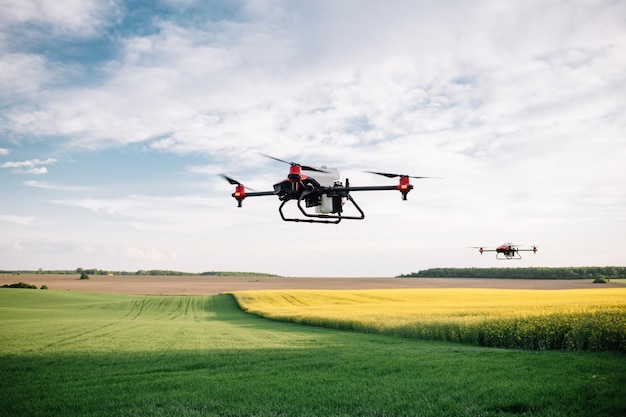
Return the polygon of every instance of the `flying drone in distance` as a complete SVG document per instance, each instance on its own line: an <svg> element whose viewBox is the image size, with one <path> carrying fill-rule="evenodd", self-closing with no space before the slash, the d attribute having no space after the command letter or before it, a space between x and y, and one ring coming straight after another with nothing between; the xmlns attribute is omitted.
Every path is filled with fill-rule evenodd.
<svg viewBox="0 0 626 417"><path fill-rule="evenodd" d="M498 246L494 249L487 249L483 247L474 247L478 248L480 253L487 252L496 252L496 259L503 260L522 259L520 252L530 252L537 253L537 246L532 246L526 249L522 249L518 248L522 245L516 245L509 242L502 244Z"/></svg>
<svg viewBox="0 0 626 417"><path fill-rule="evenodd" d="M407 200L407 194L414 188L409 179L432 178L370 171L366 172L391 178L399 178L399 183L395 185L369 186L351 186L347 177L345 181L345 185L341 182L338 170L324 166L318 168L284 160L263 154L268 158L291 165L286 179L274 184L272 191L256 191L246 187L240 182L226 175L221 174L230 184L235 185L235 192L231 195L238 202L238 207L242 207L243 200L248 197L269 196L277 196L281 202L278 210L283 221L297 222L337 224L342 220L361 220L365 218L364 212L349 193L360 191L375 191L396 190L400 192L403 200ZM283 209L289 201L294 201L302 216L298 217L290 217L286 216ZM344 205L348 201L356 210L353 215L344 215Z"/></svg>

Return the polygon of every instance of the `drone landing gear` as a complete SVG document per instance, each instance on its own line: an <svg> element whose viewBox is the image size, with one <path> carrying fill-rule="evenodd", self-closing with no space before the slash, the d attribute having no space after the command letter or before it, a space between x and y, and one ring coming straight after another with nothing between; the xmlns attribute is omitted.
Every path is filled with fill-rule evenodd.
<svg viewBox="0 0 626 417"><path fill-rule="evenodd" d="M284 215L283 208L288 200L283 201L279 208L279 212L283 221L299 222L315 223L338 224L342 219L355 220L361 220L365 218L364 212L362 210L349 194L346 197L354 206L360 214L359 216L343 216L340 211L336 214L322 214L318 213L314 214L308 213L302 206L303 199L299 198L297 201L297 206L300 211L306 218L289 218Z"/></svg>

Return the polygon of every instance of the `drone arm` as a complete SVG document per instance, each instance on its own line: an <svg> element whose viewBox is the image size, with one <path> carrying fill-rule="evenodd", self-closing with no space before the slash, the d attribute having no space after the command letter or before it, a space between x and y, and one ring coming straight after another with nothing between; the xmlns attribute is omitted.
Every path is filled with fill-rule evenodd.
<svg viewBox="0 0 626 417"><path fill-rule="evenodd" d="M497 250L495 249L487 249L483 247L472 247L479 250L478 251L482 254L485 252L497 252Z"/></svg>
<svg viewBox="0 0 626 417"><path fill-rule="evenodd" d="M528 252L532 252L536 253L538 249L535 247L534 247L530 249L516 249L516 251L521 252L521 251Z"/></svg>
<svg viewBox="0 0 626 417"><path fill-rule="evenodd" d="M402 183L398 185L378 186L358 186L354 187L350 186L342 187L333 187L333 191L348 193L354 191L378 191L397 190L401 192L403 200L407 200L407 193L415 187L408 183L404 184Z"/></svg>
<svg viewBox="0 0 626 417"><path fill-rule="evenodd" d="M242 207L242 203L245 198L249 197L266 196L271 195L275 195L275 191L253 192L247 192L243 186L237 186L235 193L232 194L232 197L236 199L238 203L238 207Z"/></svg>
<svg viewBox="0 0 626 417"><path fill-rule="evenodd" d="M269 196L271 195L275 195L277 194L273 191L264 191L262 192L248 192L246 193L246 197Z"/></svg>
<svg viewBox="0 0 626 417"><path fill-rule="evenodd" d="M358 186L354 187L350 186L346 187L333 187L333 190L340 191L350 192L355 191L377 191L392 190L396 190L398 186L392 185L388 186Z"/></svg>

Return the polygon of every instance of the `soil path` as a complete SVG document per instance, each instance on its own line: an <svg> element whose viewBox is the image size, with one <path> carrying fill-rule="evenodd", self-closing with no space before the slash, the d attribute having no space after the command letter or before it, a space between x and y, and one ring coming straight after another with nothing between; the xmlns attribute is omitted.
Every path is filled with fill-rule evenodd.
<svg viewBox="0 0 626 417"><path fill-rule="evenodd" d="M118 293L175 295L179 294L198 295L207 295L242 290L297 289L377 289L410 288L471 288L550 289L566 289L624 287L621 283L594 284L589 280L548 280L504 279L448 278L314 278L270 277L227 277L205 276L90 276L90 280L80 280L78 275L19 274L21 275L0 275L0 285L22 282L39 286L45 285L52 290L65 290Z"/></svg>

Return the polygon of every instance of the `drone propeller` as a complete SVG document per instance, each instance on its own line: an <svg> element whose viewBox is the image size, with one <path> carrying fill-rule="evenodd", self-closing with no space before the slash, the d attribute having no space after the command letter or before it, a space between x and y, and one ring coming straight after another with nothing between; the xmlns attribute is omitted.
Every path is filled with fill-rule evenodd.
<svg viewBox="0 0 626 417"><path fill-rule="evenodd" d="M407 175L401 174L386 173L371 171L363 171L370 173L383 176L390 178L401 177L405 177L419 179L430 178L434 178L434 177L414 176Z"/></svg>
<svg viewBox="0 0 626 417"><path fill-rule="evenodd" d="M240 182L229 177L224 174L218 174L222 177L227 180L230 184L235 185L244 185L240 183Z"/></svg>
<svg viewBox="0 0 626 417"><path fill-rule="evenodd" d="M244 186L242 183L232 178L227 176L224 174L218 174L222 177L227 180L230 184L235 185L242 187L244 187ZM256 191L254 189L247 187L245 187L247 189L252 191Z"/></svg>
<svg viewBox="0 0 626 417"><path fill-rule="evenodd" d="M293 166L297 166L301 168L302 170L306 170L318 172L329 172L327 171L322 169L316 168L310 166L302 165L298 163L294 162L289 162L269 155L262 153L261 154L261 155L274 160L291 165L293 168Z"/></svg>

